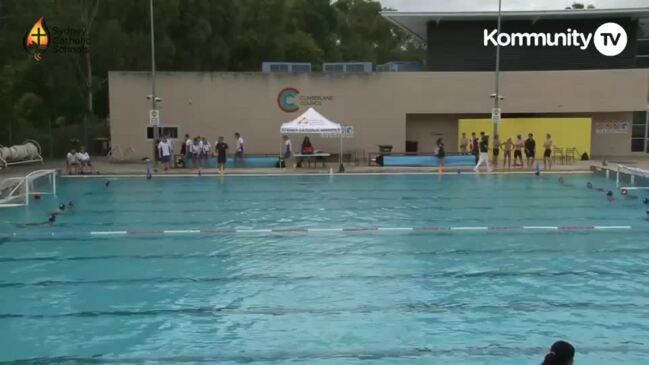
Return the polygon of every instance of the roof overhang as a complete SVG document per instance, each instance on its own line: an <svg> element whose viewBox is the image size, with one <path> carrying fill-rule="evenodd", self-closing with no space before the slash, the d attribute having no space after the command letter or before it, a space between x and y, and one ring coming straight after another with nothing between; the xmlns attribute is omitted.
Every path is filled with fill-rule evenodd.
<svg viewBox="0 0 649 365"><path fill-rule="evenodd" d="M382 11L381 15L396 25L425 41L427 37L427 26L428 22L455 21L488 20L497 19L498 15L498 11L468 12L414 12ZM508 20L517 19L528 20L535 22L541 19L570 18L603 18L626 17L634 19L648 17L649 19L649 8L631 8L627 9L577 9L555 10L523 11L502 11L502 19Z"/></svg>

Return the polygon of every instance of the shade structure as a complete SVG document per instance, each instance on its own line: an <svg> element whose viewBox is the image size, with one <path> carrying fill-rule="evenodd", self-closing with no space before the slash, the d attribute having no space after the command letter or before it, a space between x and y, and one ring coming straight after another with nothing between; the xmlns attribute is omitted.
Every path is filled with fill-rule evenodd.
<svg viewBox="0 0 649 365"><path fill-rule="evenodd" d="M291 121L282 124L280 130L280 134L337 134L340 136L339 143L340 148L339 163L339 172L344 172L344 169L342 161L343 150L342 149L342 129L341 125L328 119L312 108L309 108L308 110L298 117ZM283 157L280 151L280 159Z"/></svg>
<svg viewBox="0 0 649 365"><path fill-rule="evenodd" d="M342 131L341 125L328 119L312 108L309 108L308 110L298 117L293 120L281 125L280 132L284 134L340 134Z"/></svg>

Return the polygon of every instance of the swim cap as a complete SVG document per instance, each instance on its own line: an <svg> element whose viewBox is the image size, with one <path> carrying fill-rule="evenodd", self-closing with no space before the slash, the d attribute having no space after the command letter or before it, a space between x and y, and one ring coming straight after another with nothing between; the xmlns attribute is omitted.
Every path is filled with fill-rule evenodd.
<svg viewBox="0 0 649 365"><path fill-rule="evenodd" d="M41 195L39 194L35 194L34 197L35 200L39 200L41 199Z"/></svg>
<svg viewBox="0 0 649 365"><path fill-rule="evenodd" d="M59 208L61 210L65 210L65 206L66 207L64 203L60 203Z"/></svg>
<svg viewBox="0 0 649 365"><path fill-rule="evenodd" d="M545 357L544 361L542 365L559 365L568 364L572 361L574 357L575 351L574 347L570 343L563 341L556 341L552 346L549 353Z"/></svg>
<svg viewBox="0 0 649 365"><path fill-rule="evenodd" d="M643 200L644 205L645 204L649 204L649 198L645 197Z"/></svg>
<svg viewBox="0 0 649 365"><path fill-rule="evenodd" d="M593 187L592 183L591 182L587 182L586 186L587 186L588 189L592 189Z"/></svg>
<svg viewBox="0 0 649 365"><path fill-rule="evenodd" d="M50 214L48 217L48 222L52 223L55 222L56 218L56 215L54 214Z"/></svg>
<svg viewBox="0 0 649 365"><path fill-rule="evenodd" d="M621 191L621 195L625 196L628 195L628 190L626 189L622 189Z"/></svg>
<svg viewBox="0 0 649 365"><path fill-rule="evenodd" d="M605 194L609 197L613 196L613 192L609 190L609 191Z"/></svg>

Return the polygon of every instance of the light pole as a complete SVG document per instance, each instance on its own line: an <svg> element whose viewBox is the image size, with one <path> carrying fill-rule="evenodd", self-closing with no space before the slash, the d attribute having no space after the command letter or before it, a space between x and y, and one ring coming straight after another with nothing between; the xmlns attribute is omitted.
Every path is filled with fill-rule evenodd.
<svg viewBox="0 0 649 365"><path fill-rule="evenodd" d="M156 89L155 58L154 29L154 19L153 0L150 0L150 22L151 44L151 65L152 95L151 93L152 108L153 110L157 109L156 100ZM156 142L159 138L159 123L154 125L153 126L153 161L157 167L157 149Z"/></svg>
<svg viewBox="0 0 649 365"><path fill-rule="evenodd" d="M496 55L495 78L495 95L493 95L494 99L494 110L499 112L501 96L499 92L500 86L500 46L499 42L496 42ZM501 31L502 1L503 0L498 0L497 30L497 38ZM497 118L493 115L492 111L493 133L493 139L498 133L498 126L501 117L500 112Z"/></svg>

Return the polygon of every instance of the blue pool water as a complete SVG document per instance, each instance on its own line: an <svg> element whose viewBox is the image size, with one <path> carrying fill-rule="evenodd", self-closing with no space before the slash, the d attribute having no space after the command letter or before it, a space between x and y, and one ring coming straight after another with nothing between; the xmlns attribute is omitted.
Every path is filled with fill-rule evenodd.
<svg viewBox="0 0 649 365"><path fill-rule="evenodd" d="M608 202L603 193L585 189L587 180L607 189L613 184L591 175L565 175L567 186L558 185L557 175L493 176L450 175L443 176L352 176L184 178L114 179L107 189L103 179L59 179L58 199L46 198L27 208L0 209L0 363L34 363L183 364L225 363L286 364L538 364L552 342L562 337L577 347L576 365L644 364L649 356L649 229L641 199L626 198ZM410 227L591 226L631 226L612 230L364 231L316 231L325 228ZM15 224L42 221L60 200L77 202L52 226L23 228ZM310 232L269 232L252 229L317 228ZM91 236L89 232L136 232L132 235ZM161 234L161 230L192 230L185 233ZM199 234L193 230L212 230L213 234Z"/></svg>

